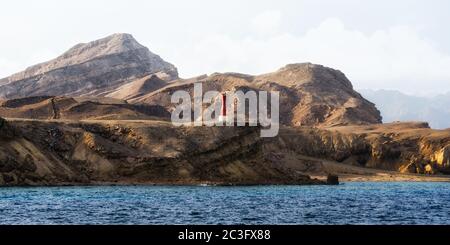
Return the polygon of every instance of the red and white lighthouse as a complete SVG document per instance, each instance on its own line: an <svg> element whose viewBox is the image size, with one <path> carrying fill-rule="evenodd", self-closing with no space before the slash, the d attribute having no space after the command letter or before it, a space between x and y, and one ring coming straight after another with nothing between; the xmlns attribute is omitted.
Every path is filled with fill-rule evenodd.
<svg viewBox="0 0 450 245"><path fill-rule="evenodd" d="M221 93L221 113L220 111L219 121L226 121L227 113L227 103L226 103L227 101L226 92L222 92L224 93Z"/></svg>

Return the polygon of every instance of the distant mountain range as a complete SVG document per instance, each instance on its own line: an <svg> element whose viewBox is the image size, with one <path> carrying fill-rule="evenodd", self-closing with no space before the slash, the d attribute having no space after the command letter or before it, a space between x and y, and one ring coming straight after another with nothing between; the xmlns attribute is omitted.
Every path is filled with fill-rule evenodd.
<svg viewBox="0 0 450 245"><path fill-rule="evenodd" d="M424 121L428 122L432 128L441 129L450 128L450 92L430 98L409 95L393 90L364 90L358 90L365 98L374 103L381 112L383 119L385 123L396 121Z"/></svg>

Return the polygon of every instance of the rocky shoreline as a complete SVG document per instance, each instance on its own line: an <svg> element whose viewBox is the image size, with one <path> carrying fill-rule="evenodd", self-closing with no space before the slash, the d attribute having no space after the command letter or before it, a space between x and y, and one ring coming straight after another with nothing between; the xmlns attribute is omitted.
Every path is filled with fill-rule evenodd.
<svg viewBox="0 0 450 245"><path fill-rule="evenodd" d="M372 125L370 130L360 126L361 133L355 127L349 133L347 128L322 129L305 127L297 128L283 127L278 138L259 138L259 127L173 127L170 122L160 121L86 121L52 120L48 121L15 119L3 122L0 131L0 186L34 186L142 184L147 185L283 185L326 184L325 176L331 174L337 175L356 174L346 169L329 167L325 162L332 161L339 166L350 166L363 169L409 173L410 159L424 159L422 163L416 161L417 166L426 166L433 159L448 161L446 156L439 158L439 154L448 142L450 135L448 131L436 131L425 128L419 124ZM394 154L395 148L378 146L378 137L384 138L390 134L390 130L396 130L399 139L393 138L390 142L404 150L399 154ZM415 149L419 139L434 143L423 148L430 149L429 155ZM434 175L447 166L436 161L433 166ZM410 134L412 129L415 133L411 139L404 136Z"/></svg>
<svg viewBox="0 0 450 245"><path fill-rule="evenodd" d="M206 183L242 185L265 184L323 184L323 182L297 172L292 172L280 165L276 165L265 158L257 128L175 128L166 122L150 121L144 122L66 122L22 121L7 122L1 130L0 163L0 184L7 186L38 186L43 185L116 183L139 184L139 183L202 184Z"/></svg>

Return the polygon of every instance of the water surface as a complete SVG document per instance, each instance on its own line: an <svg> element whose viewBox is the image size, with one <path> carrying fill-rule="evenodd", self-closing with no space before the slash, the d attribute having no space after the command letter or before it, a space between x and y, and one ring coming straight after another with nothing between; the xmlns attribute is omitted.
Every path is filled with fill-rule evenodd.
<svg viewBox="0 0 450 245"><path fill-rule="evenodd" d="M345 183L338 186L274 186L228 187L142 186L78 187L0 188L0 224L7 224L450 224L450 183L366 183Z"/></svg>

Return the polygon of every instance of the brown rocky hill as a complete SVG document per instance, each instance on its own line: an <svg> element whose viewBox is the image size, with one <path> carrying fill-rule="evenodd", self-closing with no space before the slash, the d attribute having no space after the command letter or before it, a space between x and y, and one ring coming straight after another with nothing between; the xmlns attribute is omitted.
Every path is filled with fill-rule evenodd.
<svg viewBox="0 0 450 245"><path fill-rule="evenodd" d="M150 93L129 99L129 103L140 103L160 105L171 111L174 106L170 101L170 95L179 90L189 91L193 95L193 83L203 83L203 92L213 90L222 92L231 90L280 91L280 119L282 124L294 126L324 126L381 123L380 113L373 104L365 99L358 93L354 91L351 83L342 72L319 65L306 63L288 65L275 72L256 76L235 73L213 74L207 77L203 76L187 80L179 80L170 83L166 86Z"/></svg>
<svg viewBox="0 0 450 245"><path fill-rule="evenodd" d="M83 100L92 107L98 100L102 100L96 108L101 108L100 104L112 104L103 102L107 100L127 101L129 108L133 103L136 107L153 106L160 106L169 112L176 106L171 103L170 97L175 91L182 90L188 91L193 94L194 83L203 83L203 92L213 90L220 91L241 90L246 91L251 90L280 91L280 120L282 124L293 126L330 126L381 123L380 113L373 104L365 99L358 93L354 91L351 82L339 71L319 65L306 63L304 64L292 64L272 73L255 76L233 73L205 75L189 79L177 79L173 80L164 73L151 74L124 84L116 88L111 87L94 97L85 95L76 100ZM27 101L28 104L19 104L15 106L16 113L0 108L0 116L38 119L47 118L49 113L40 115L42 108L29 108L31 103L42 96L8 100L2 104L18 103L16 101ZM110 119L147 119L146 115L136 114L123 112L123 106L108 106L109 114L122 115L118 117L106 117ZM91 118L91 115L82 116L83 111L79 111L77 115L81 118ZM98 118L105 114L104 110L100 110ZM33 113L25 113L31 109ZM113 109L119 109L115 114ZM71 114L67 112L65 116Z"/></svg>
<svg viewBox="0 0 450 245"><path fill-rule="evenodd" d="M53 60L27 68L25 71L21 72L0 80L0 98L6 99L36 96L93 96L108 92L125 84L132 81L154 73L161 73L168 77L172 80L178 77L177 69L171 64L165 61L145 47L140 44L129 34L115 34L102 39L87 43L78 44L57 58Z"/></svg>
<svg viewBox="0 0 450 245"><path fill-rule="evenodd" d="M106 98L90 99L85 97L79 98L43 96L31 97L7 100L0 104L0 116L11 118L42 119L40 120L57 119L86 120L86 119L97 120L107 120L114 119L118 120L125 119L129 120L142 119L151 119L155 117L162 118L170 118L170 113L160 106L154 105L133 105L120 100L114 100Z"/></svg>
<svg viewBox="0 0 450 245"><path fill-rule="evenodd" d="M126 84L104 95L106 97L114 98L124 100L130 100L139 97L157 90L167 85L167 81L163 80L158 75L160 74L152 74L136 80Z"/></svg>

